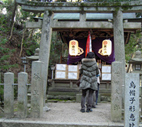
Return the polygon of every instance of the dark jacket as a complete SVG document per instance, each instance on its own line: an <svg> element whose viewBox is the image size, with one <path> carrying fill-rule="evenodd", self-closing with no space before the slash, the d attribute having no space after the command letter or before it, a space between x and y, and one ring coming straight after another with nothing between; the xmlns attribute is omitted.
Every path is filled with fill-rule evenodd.
<svg viewBox="0 0 142 127"><path fill-rule="evenodd" d="M90 88L94 90L95 90L99 89L97 87L97 76L99 73L98 67L96 62L95 58L85 58L83 59L82 60L82 64L80 72L80 75L82 75L80 81L80 89L85 89Z"/></svg>

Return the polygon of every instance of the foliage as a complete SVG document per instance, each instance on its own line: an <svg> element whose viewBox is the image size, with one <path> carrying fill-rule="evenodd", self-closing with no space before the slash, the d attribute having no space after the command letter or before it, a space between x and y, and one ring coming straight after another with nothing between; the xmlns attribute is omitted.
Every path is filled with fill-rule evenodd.
<svg viewBox="0 0 142 127"><path fill-rule="evenodd" d="M127 1L130 2L130 1L134 1L134 0L88 0L89 2L126 2ZM136 0L135 0L136 1Z"/></svg>
<svg viewBox="0 0 142 127"><path fill-rule="evenodd" d="M6 37L5 39L4 37L2 40L1 38L0 45L0 56L1 54L0 61L0 70L6 71L7 70L12 67L15 67L19 65L16 64L10 65L8 59L10 58L11 54L15 52L15 50L10 50L10 49L5 47L5 45L7 41Z"/></svg>
<svg viewBox="0 0 142 127"><path fill-rule="evenodd" d="M50 72L51 74L51 66L55 66L57 64L61 63L61 56L66 57L67 57L68 53L67 49L66 51L67 45L67 44L62 42L61 38L60 37L60 33L56 32L53 32L52 35L51 45L50 49L50 53L49 68L49 73L48 71L49 75L48 73L49 77L51 76Z"/></svg>
<svg viewBox="0 0 142 127"><path fill-rule="evenodd" d="M4 86L0 86L0 102L4 100Z"/></svg>
<svg viewBox="0 0 142 127"><path fill-rule="evenodd" d="M26 52L26 54L24 55L29 56L34 55L35 49L38 48L39 48L39 44L35 42L31 43L24 43L24 48Z"/></svg>
<svg viewBox="0 0 142 127"><path fill-rule="evenodd" d="M27 20L30 21L34 21L34 19L32 19L38 15L37 13L27 12L22 10L21 7L22 6L18 6L17 12L18 10L18 12L16 16L16 22L20 25L24 25Z"/></svg>
<svg viewBox="0 0 142 127"><path fill-rule="evenodd" d="M10 42L8 39L9 31L10 31L10 27L7 26L10 26L12 11L13 5L13 1L4 1L4 5L0 5L0 19L1 17L0 24L0 60L0 71L2 71L4 73L10 69L10 70L13 68L19 67L18 62L17 64L15 60L14 64L11 60L11 56L12 58L15 53L16 53L16 49L20 47L19 45L19 41L17 37L15 36L17 36L20 38L21 38L25 24L26 21L29 16L33 17L34 16L26 12L22 11L21 13L17 13L16 20L14 21L15 23L14 31L14 35ZM26 53L26 55L30 55L34 54L35 48L39 47L39 41L40 35L39 33L35 33L33 32L32 36L31 34L32 39L28 37L30 31L28 31L25 36L24 41L24 50ZM0 86L0 99L3 100L3 96L4 92L3 90L3 86ZM7 10L7 14L2 14L2 9L5 8L5 6ZM14 94L15 98L17 96L16 89L14 89ZM21 7L19 6L18 10L20 11ZM2 76L2 81L0 82L3 82L3 78ZM16 81L17 79L15 78L14 80ZM16 39L14 38L16 37ZM17 39L17 41L15 40ZM37 42L38 40L38 44Z"/></svg>
<svg viewBox="0 0 142 127"><path fill-rule="evenodd" d="M125 57L127 63L131 58L134 53L138 50L142 51L142 42L141 38L142 34L139 30L136 34L131 34L130 38L129 43L125 45Z"/></svg>
<svg viewBox="0 0 142 127"><path fill-rule="evenodd" d="M52 37L52 42L51 40L52 44L51 42L50 53L50 59L49 66L51 66L51 65L59 63L60 59L60 57L62 49L62 42L60 38L58 33L57 32L53 32Z"/></svg>
<svg viewBox="0 0 142 127"><path fill-rule="evenodd" d="M0 86L0 96L2 97L4 93L3 88L4 90L4 86Z"/></svg>
<svg viewBox="0 0 142 127"><path fill-rule="evenodd" d="M7 26L7 17L4 15L0 15L0 20L1 18L0 23L0 31L4 32L4 33L8 32L9 28Z"/></svg>

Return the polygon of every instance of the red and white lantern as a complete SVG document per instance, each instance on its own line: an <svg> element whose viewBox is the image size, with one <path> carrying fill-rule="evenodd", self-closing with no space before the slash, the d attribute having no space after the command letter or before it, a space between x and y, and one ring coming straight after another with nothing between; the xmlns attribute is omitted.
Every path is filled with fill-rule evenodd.
<svg viewBox="0 0 142 127"><path fill-rule="evenodd" d="M103 48L99 49L98 53L99 53L104 56L110 56L112 52L112 44L111 40L107 39L105 39L105 41L104 39L102 43L102 47Z"/></svg>
<svg viewBox="0 0 142 127"><path fill-rule="evenodd" d="M69 43L69 54L73 56L76 56L78 53L78 41L74 40L71 40Z"/></svg>

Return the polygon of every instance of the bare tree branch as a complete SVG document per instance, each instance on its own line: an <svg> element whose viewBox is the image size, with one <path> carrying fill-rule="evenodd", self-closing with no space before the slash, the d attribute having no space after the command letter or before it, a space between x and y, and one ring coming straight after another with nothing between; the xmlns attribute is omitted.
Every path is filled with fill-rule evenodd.
<svg viewBox="0 0 142 127"><path fill-rule="evenodd" d="M17 5L16 0L14 0L14 7L12 15L12 20L10 26L11 29L9 30L11 31L10 34L9 40L11 40L13 34L14 22L14 18L16 15Z"/></svg>
<svg viewBox="0 0 142 127"><path fill-rule="evenodd" d="M26 29L26 27L25 30L23 32L21 44L21 48L19 56L20 58L23 50L23 48L24 37L25 35Z"/></svg>

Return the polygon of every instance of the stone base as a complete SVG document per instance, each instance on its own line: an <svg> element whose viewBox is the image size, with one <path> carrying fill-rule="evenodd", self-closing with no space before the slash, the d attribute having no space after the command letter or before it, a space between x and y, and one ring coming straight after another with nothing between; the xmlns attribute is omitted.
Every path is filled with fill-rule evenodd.
<svg viewBox="0 0 142 127"><path fill-rule="evenodd" d="M8 120L0 119L0 127L20 127L22 124L22 127L36 127L34 126L39 127L44 127L42 126L47 127L54 127L52 126L57 127L62 126L62 127L66 126L67 127L87 127L85 126L94 127L124 127L123 123L107 123L109 122L105 123L100 123L90 124L74 123L56 123L48 122L42 121L44 122L40 121L29 121L19 120L21 121L17 120ZM142 127L142 125L138 126L141 127Z"/></svg>
<svg viewBox="0 0 142 127"><path fill-rule="evenodd" d="M80 102L81 100L81 90L78 89L80 88L76 85L74 79L72 82L72 86L70 82L70 80L54 80L54 83L53 81L49 83L51 84L49 88L48 89L47 97L48 101L51 100L55 99L55 101L59 99L60 100L75 100L76 102ZM100 87L98 101L98 103L102 101L106 102L110 102L111 90L111 84L110 82L106 82L102 81Z"/></svg>
<svg viewBox="0 0 142 127"><path fill-rule="evenodd" d="M81 102L81 98L82 94L76 94L76 102L80 102L79 103Z"/></svg>
<svg viewBox="0 0 142 127"><path fill-rule="evenodd" d="M76 99L74 94L74 96L72 95L64 95L58 94L60 95L57 94L55 95L47 95L47 100L53 100L51 99L58 100L75 100Z"/></svg>

